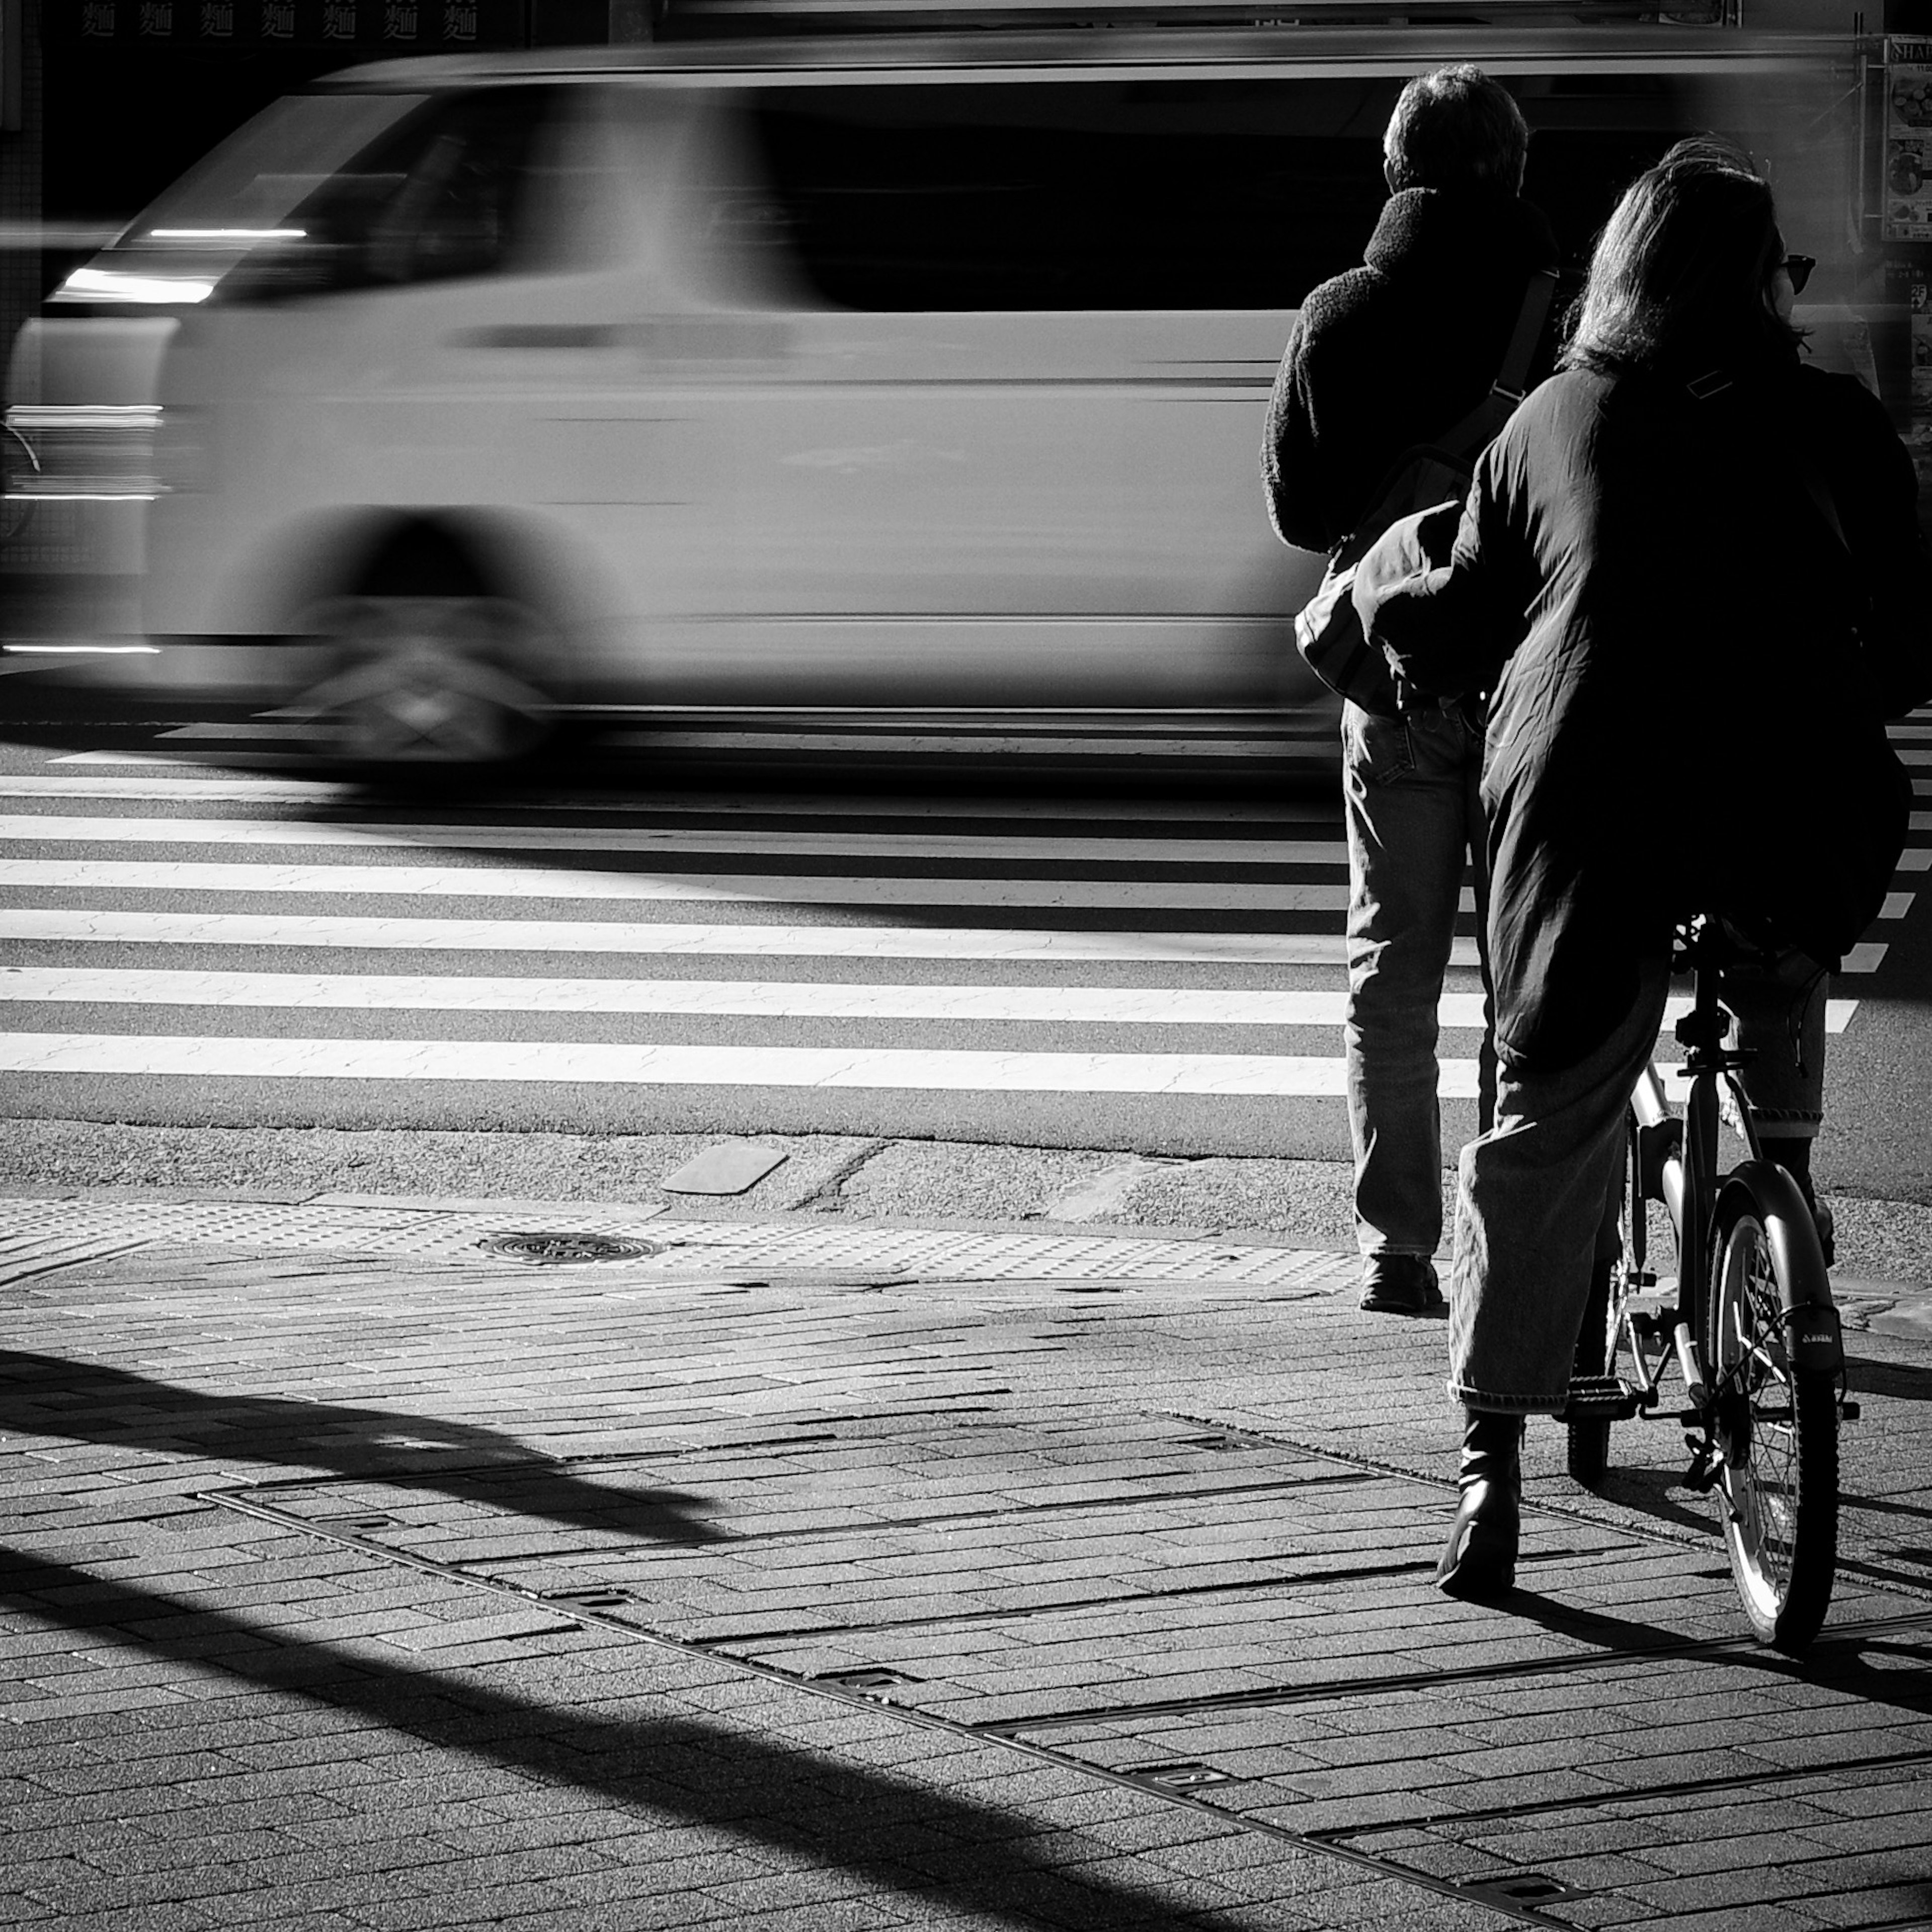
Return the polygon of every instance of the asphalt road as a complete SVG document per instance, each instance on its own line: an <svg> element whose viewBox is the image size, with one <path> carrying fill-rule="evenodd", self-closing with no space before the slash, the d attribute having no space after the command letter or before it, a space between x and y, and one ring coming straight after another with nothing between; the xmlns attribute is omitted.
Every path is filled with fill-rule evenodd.
<svg viewBox="0 0 1932 1932"><path fill-rule="evenodd" d="M1283 742L1242 718L1002 720L688 720L682 733L606 733L511 791L398 801L307 775L268 724L16 726L0 758L0 1061L8 1115L192 1124L867 1134L1194 1154L1335 1156L1346 1149L1339 1034L1346 871L1329 747L1318 736ZM1932 1201L1932 916L1923 903L1932 824L1928 796L1892 904L1835 987L1825 1178L1841 1191ZM1444 1007L1445 1138L1472 1132L1478 986L1466 938ZM1932 718L1900 728L1932 794Z"/></svg>

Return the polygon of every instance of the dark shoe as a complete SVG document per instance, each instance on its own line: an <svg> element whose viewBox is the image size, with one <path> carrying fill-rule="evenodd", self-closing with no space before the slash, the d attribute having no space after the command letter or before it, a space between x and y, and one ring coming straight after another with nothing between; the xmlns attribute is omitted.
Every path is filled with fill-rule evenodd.
<svg viewBox="0 0 1932 1932"><path fill-rule="evenodd" d="M1437 1314L1447 1306L1432 1264L1422 1257L1403 1255L1370 1256L1365 1264L1359 1306L1364 1311L1424 1316Z"/></svg>
<svg viewBox="0 0 1932 1932"><path fill-rule="evenodd" d="M1467 1412L1459 1474L1460 1504L1434 1580L1438 1589L1464 1600L1490 1600L1512 1589L1520 1538L1520 1446L1524 1426L1522 1417Z"/></svg>

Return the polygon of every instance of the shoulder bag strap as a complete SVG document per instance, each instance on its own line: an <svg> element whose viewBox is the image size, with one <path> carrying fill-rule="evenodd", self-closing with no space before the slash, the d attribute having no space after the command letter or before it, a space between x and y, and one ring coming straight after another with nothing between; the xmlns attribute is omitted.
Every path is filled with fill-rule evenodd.
<svg viewBox="0 0 1932 1932"><path fill-rule="evenodd" d="M1526 391L1528 371L1556 286L1558 275L1554 269L1540 269L1533 272L1529 278L1513 337L1493 387L1494 392L1506 397L1513 403L1520 400Z"/></svg>
<svg viewBox="0 0 1932 1932"><path fill-rule="evenodd" d="M1488 396L1438 440L1438 447L1455 455L1474 455L1491 440L1526 392L1529 368L1554 296L1558 276L1554 269L1537 269L1528 278L1510 341Z"/></svg>

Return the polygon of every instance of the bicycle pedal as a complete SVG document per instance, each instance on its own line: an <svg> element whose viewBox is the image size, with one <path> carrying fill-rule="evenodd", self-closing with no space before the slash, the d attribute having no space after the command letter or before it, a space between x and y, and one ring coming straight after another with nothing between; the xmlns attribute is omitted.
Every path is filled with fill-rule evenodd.
<svg viewBox="0 0 1932 1932"><path fill-rule="evenodd" d="M1691 1452L1691 1460L1681 1486L1695 1493L1706 1493L1718 1485L1720 1479L1721 1466L1711 1445L1687 1437L1686 1446Z"/></svg>
<svg viewBox="0 0 1932 1932"><path fill-rule="evenodd" d="M1630 1419L1640 1412L1642 1391L1630 1390L1618 1377L1576 1377L1568 1384L1564 1406L1556 1412L1554 1419L1560 1424L1576 1424Z"/></svg>

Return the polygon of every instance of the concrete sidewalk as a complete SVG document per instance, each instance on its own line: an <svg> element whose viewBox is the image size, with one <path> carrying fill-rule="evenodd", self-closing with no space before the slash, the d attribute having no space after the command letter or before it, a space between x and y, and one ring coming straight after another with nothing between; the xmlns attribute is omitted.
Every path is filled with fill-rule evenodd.
<svg viewBox="0 0 1932 1932"><path fill-rule="evenodd" d="M0 1775L9 1834L0 1924L143 1927L1820 1927L1932 1924L1932 1450L1919 1424L1932 1374L1909 1280L1856 1301L1840 1584L1826 1636L1798 1664L1749 1641L1707 1500L1682 1490L1678 1431L1662 1422L1619 1427L1601 1496L1570 1482L1554 1426L1532 1428L1523 1587L1497 1608L1453 1604L1429 1584L1452 1490L1442 1325L1360 1314L1352 1258L1318 1245L974 1218L639 1205L384 1198L325 1187L298 1201L46 1187L0 1202L6 1538ZM603 1235L619 1252L551 1267L518 1259L517 1235Z"/></svg>

